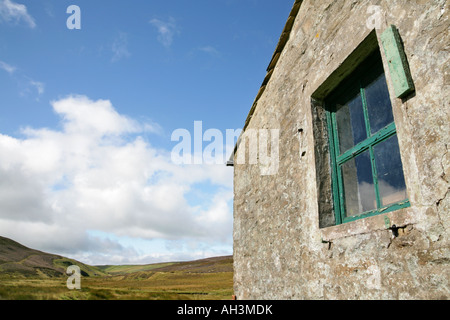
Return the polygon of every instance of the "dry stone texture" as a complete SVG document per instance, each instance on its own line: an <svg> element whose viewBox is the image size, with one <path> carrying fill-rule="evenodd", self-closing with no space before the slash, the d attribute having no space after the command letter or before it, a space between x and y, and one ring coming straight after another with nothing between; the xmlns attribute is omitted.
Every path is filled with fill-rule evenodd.
<svg viewBox="0 0 450 320"><path fill-rule="evenodd" d="M449 61L450 39L449 1L441 0L392 0L388 1L346 0L304 0L295 3L302 3L287 41L256 105L247 129L280 129L278 173L271 175L262 175L257 164L234 164L234 247L235 293L238 299L449 299L450 255L448 233L450 222L449 182L450 178L450 125L449 91L450 81ZM333 222L326 219L319 223L319 211L331 204L318 190L326 188L328 172L319 165L321 156L326 153L326 141L314 128L320 107L314 107L313 94L371 32L367 25L368 5L378 5L382 12L380 29L376 30L377 39L391 23L397 27L401 35L416 91L402 100L394 96L386 61L383 60L390 92L409 198L412 207L336 226L330 226ZM396 237L386 226L385 215L390 223L400 227ZM244 146L240 144L236 153L245 152Z"/></svg>

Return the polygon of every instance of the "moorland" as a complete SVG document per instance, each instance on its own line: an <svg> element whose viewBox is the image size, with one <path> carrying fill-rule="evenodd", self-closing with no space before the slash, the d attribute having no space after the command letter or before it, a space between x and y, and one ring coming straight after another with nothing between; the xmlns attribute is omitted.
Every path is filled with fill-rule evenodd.
<svg viewBox="0 0 450 320"><path fill-rule="evenodd" d="M7 300L231 300L233 292L233 260L232 256L215 257L192 261L170 262L141 265L115 265L91 266L69 258L29 248L13 240L0 236L0 299ZM67 282L70 275L66 273L68 267L76 264L80 269L80 289L68 289Z"/></svg>

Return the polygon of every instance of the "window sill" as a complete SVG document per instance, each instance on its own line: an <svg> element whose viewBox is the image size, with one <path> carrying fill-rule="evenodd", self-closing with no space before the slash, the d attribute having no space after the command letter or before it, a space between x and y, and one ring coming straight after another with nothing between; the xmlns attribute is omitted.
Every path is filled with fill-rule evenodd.
<svg viewBox="0 0 450 320"><path fill-rule="evenodd" d="M380 230L385 230L394 225L401 227L408 225L417 223L415 216L410 207L394 211L365 218L345 223L338 225L320 229L322 241L327 242L337 239L361 234L365 234Z"/></svg>

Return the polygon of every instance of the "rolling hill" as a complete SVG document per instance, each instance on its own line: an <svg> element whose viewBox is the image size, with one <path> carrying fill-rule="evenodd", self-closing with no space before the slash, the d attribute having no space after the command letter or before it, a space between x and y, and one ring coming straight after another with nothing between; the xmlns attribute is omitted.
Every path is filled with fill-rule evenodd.
<svg viewBox="0 0 450 320"><path fill-rule="evenodd" d="M116 265L94 266L87 265L75 260L58 255L44 252L29 248L13 240L0 236L0 300L73 300L174 300L179 299L188 300L231 299L233 292L233 256L216 257L192 261L159 263L143 265ZM71 265L78 265L81 270L81 290L71 290L66 285L69 276L64 271Z"/></svg>
<svg viewBox="0 0 450 320"><path fill-rule="evenodd" d="M199 273L233 272L233 260L232 256L222 256L220 257L216 257L197 260L192 261L159 263L143 265L120 265L116 266L112 265L100 266L96 267L109 275L126 274L151 271L154 272L170 272Z"/></svg>
<svg viewBox="0 0 450 320"><path fill-rule="evenodd" d="M87 265L75 260L58 255L47 253L29 248L13 240L0 236L0 274L19 275L30 277L37 276L51 277L66 276L65 271L69 265L76 265L80 267L82 276L86 277L99 276L107 276L122 275L146 272L165 272L206 273L233 272L233 260L232 256L226 256L209 258L191 261L158 263L143 265L116 265L94 266Z"/></svg>
<svg viewBox="0 0 450 320"><path fill-rule="evenodd" d="M89 266L78 261L61 256L44 252L29 248L13 240L0 236L0 275L20 276L31 277L37 276L48 277L53 277L66 276L65 271L69 265L79 265L83 277L106 275L105 272L95 267Z"/></svg>

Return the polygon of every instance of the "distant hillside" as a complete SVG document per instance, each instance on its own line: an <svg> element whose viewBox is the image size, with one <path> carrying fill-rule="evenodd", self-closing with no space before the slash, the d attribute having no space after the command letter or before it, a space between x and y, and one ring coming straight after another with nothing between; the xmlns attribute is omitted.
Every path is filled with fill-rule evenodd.
<svg viewBox="0 0 450 320"><path fill-rule="evenodd" d="M101 270L111 275L126 274L149 271L156 272L173 272L196 273L208 273L229 272L233 272L233 256L222 256L220 257L215 257L191 261L181 262L171 262L141 265L114 265L96 266Z"/></svg>
<svg viewBox="0 0 450 320"><path fill-rule="evenodd" d="M95 276L121 275L138 274L149 271L156 272L208 273L233 272L233 260L232 256L215 257L192 261L182 262L171 262L141 265L119 265L89 266L78 261L61 256L44 252L29 248L13 240L0 236L0 276L11 275L19 275L29 277L37 276L52 277L58 277L62 276L67 277L65 271L69 265L76 265L80 267L82 276L86 277Z"/></svg>
<svg viewBox="0 0 450 320"><path fill-rule="evenodd" d="M11 276L21 276L30 277L37 276L52 277L67 276L65 272L68 266L72 265L76 265L80 267L82 275L86 277L100 275L104 275L105 273L99 269L91 266L86 265L78 261L58 255L47 253L29 248L13 240L0 236L0 276L10 275Z"/></svg>
<svg viewBox="0 0 450 320"><path fill-rule="evenodd" d="M0 237L0 300L43 300L64 299L87 300L170 300L179 299L188 300L231 299L233 292L233 256L216 257L186 262L172 262L141 265L124 265L90 266L69 258L32 249L5 237ZM82 276L80 290L70 290L66 285L65 281L68 276L65 271L69 265L76 265L80 267Z"/></svg>
<svg viewBox="0 0 450 320"><path fill-rule="evenodd" d="M153 271L164 272L175 272L198 273L208 273L229 272L233 272L233 256L223 256L221 257L215 257L192 261L182 262L176 262L169 265L159 267L154 269Z"/></svg>

